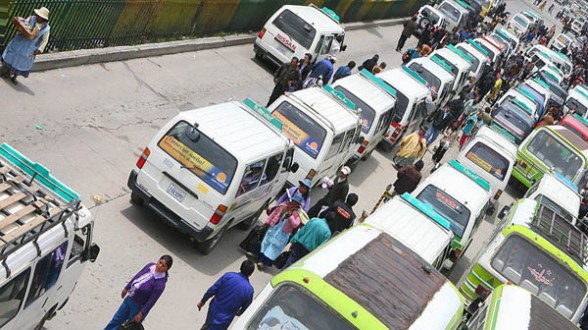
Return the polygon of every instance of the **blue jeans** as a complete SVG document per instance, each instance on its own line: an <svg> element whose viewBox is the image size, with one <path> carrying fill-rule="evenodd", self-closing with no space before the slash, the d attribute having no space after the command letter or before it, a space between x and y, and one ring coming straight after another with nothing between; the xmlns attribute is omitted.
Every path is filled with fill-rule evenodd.
<svg viewBox="0 0 588 330"><path fill-rule="evenodd" d="M298 243L294 243L291 248L291 252L282 270L287 268L294 263L305 256L309 253L310 253L305 247Z"/></svg>
<svg viewBox="0 0 588 330"><path fill-rule="evenodd" d="M428 146L432 144L437 138L440 133L440 130L438 130L432 127L430 127L427 131L425 135L426 145Z"/></svg>
<svg viewBox="0 0 588 330"><path fill-rule="evenodd" d="M142 306L139 305L132 301L128 295L123 301L121 305L114 315L112 319L105 328L104 330L117 330L125 321L133 319L141 310Z"/></svg>
<svg viewBox="0 0 588 330"><path fill-rule="evenodd" d="M267 257L262 253L259 256L259 257L258 261L262 263L264 266L269 267L273 265L273 260L272 260Z"/></svg>

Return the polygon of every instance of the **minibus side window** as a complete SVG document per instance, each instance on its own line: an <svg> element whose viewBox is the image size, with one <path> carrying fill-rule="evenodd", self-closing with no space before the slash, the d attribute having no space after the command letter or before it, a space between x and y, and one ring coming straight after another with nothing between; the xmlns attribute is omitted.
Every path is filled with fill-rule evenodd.
<svg viewBox="0 0 588 330"><path fill-rule="evenodd" d="M354 136L354 131L352 130L348 131L346 133L345 139L341 146L339 153L345 153L348 149L349 151L349 147Z"/></svg>
<svg viewBox="0 0 588 330"><path fill-rule="evenodd" d="M67 249L67 240L57 248L39 260L35 266L34 274L31 282L31 286L26 303L25 307L28 306L44 293L53 287L57 282L64 262Z"/></svg>
<svg viewBox="0 0 588 330"><path fill-rule="evenodd" d="M264 160L258 161L248 165L245 170L245 173L241 182L236 196L239 196L243 194L256 188L260 183L263 184L267 183L267 178L264 168L266 161L264 158Z"/></svg>
<svg viewBox="0 0 588 330"><path fill-rule="evenodd" d="M321 37L321 44L320 42L321 47L320 54L326 54L329 52L333 38L333 36L332 35L328 36Z"/></svg>
<svg viewBox="0 0 588 330"><path fill-rule="evenodd" d="M266 176L266 180L262 181L261 185L265 184L265 183L273 181L277 174L280 168L280 165L282 161L283 154L279 153L268 158L267 166L266 166L264 174Z"/></svg>
<svg viewBox="0 0 588 330"><path fill-rule="evenodd" d="M390 124L392 110L388 110L388 111L381 115L380 119L379 120L378 125L375 132L378 132L386 130Z"/></svg>
<svg viewBox="0 0 588 330"><path fill-rule="evenodd" d="M340 133L340 134L334 137L330 148L327 154L326 159L329 159L336 155L339 151L339 147L340 147L344 138L344 133Z"/></svg>
<svg viewBox="0 0 588 330"><path fill-rule="evenodd" d="M26 269L26 270L14 277L0 288L0 327L2 327L16 316L24 299L31 268Z"/></svg>
<svg viewBox="0 0 588 330"><path fill-rule="evenodd" d="M286 155L282 164L281 171L281 172L285 172L289 171L291 165L294 157L294 148L291 148L287 150Z"/></svg>

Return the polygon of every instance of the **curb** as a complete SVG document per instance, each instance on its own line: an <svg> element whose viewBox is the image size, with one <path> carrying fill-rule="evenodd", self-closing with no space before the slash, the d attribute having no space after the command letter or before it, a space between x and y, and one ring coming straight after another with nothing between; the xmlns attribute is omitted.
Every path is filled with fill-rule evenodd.
<svg viewBox="0 0 588 330"><path fill-rule="evenodd" d="M39 55L34 64L32 71L43 71L85 65L125 60L173 54L177 53L198 51L247 44L253 44L257 36L256 34L236 34L223 37L210 37L194 39L190 39L158 43L152 43L130 46L121 46L102 48L66 51ZM350 31L379 27L399 25L407 19L405 18L394 18L396 19L379 20L368 22L357 22L344 24L345 30Z"/></svg>

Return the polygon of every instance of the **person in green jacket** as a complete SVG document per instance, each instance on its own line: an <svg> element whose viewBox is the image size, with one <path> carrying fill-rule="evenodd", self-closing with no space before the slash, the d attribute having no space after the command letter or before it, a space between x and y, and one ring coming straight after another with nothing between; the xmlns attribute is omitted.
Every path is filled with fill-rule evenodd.
<svg viewBox="0 0 588 330"><path fill-rule="evenodd" d="M330 239L335 218L335 215L332 211L326 214L325 218L313 218L296 233L291 239L290 244L291 242L290 254L283 268L284 269L314 250L322 244Z"/></svg>

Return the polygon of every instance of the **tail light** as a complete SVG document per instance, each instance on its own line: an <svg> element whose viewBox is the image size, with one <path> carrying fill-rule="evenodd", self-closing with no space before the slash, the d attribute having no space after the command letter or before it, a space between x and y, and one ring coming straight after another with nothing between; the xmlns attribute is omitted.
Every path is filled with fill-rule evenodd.
<svg viewBox="0 0 588 330"><path fill-rule="evenodd" d="M136 164L136 165L139 169L143 169L142 168L146 162L146 161L150 154L150 149L146 147L143 152Z"/></svg>
<svg viewBox="0 0 588 330"><path fill-rule="evenodd" d="M262 28L258 35L258 38L261 38L259 39L263 38L263 37L265 34L267 30L265 29L267 28Z"/></svg>
<svg viewBox="0 0 588 330"><path fill-rule="evenodd" d="M218 224L221 221L227 210L227 206L220 204L217 208L214 213L210 219L210 223L214 224Z"/></svg>
<svg viewBox="0 0 588 330"><path fill-rule="evenodd" d="M361 153L363 153L369 144L369 141L365 140L361 143L363 144L358 148L358 152Z"/></svg>
<svg viewBox="0 0 588 330"><path fill-rule="evenodd" d="M316 170L312 169L308 172L308 173L306 177L308 179L312 180L317 173Z"/></svg>
<svg viewBox="0 0 588 330"><path fill-rule="evenodd" d="M394 131L390 139L391 139L392 142L395 142L398 138L400 135L402 131L402 129L400 125L398 125Z"/></svg>

